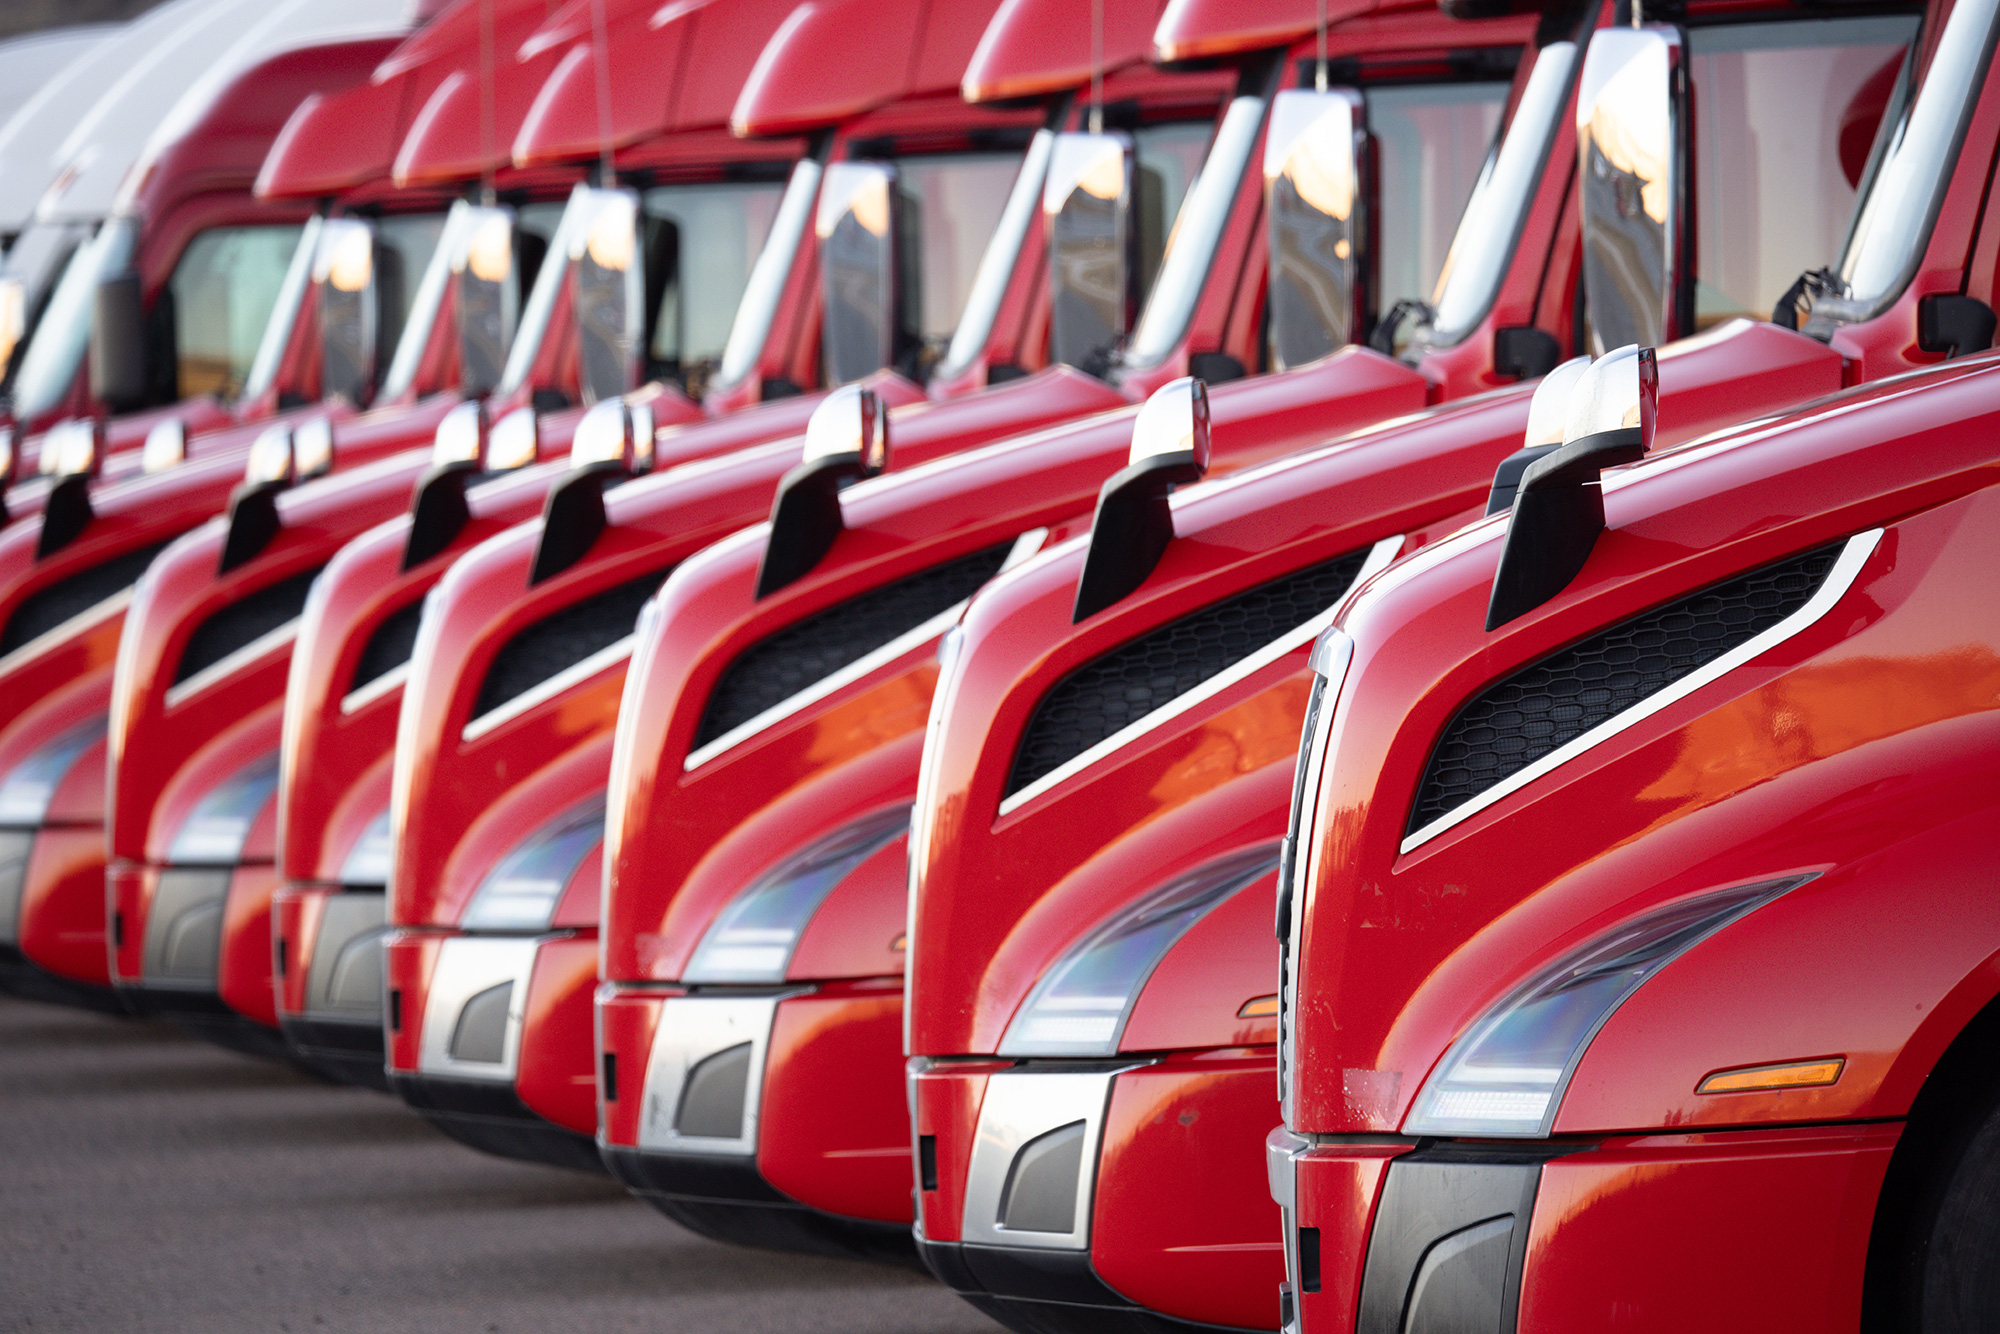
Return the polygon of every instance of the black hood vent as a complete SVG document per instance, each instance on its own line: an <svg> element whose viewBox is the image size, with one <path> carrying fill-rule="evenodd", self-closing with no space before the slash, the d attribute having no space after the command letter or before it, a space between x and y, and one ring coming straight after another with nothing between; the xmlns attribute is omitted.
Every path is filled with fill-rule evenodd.
<svg viewBox="0 0 2000 1334"><path fill-rule="evenodd" d="M1485 688L1458 711L1445 728L1426 766L1405 834L1412 833L1621 712L1755 637L1803 607L1825 580L1844 544L1834 544L1737 576L1640 615L1554 653Z"/></svg>
<svg viewBox="0 0 2000 1334"><path fill-rule="evenodd" d="M659 589L669 571L662 569L613 587L552 614L514 634L495 655L483 680L472 714L474 719L484 716L594 654L633 634L642 605Z"/></svg>
<svg viewBox="0 0 2000 1334"><path fill-rule="evenodd" d="M176 686L270 632L301 616L312 584L324 567L315 567L249 593L210 615L192 634L178 664L173 682Z"/></svg>
<svg viewBox="0 0 2000 1334"><path fill-rule="evenodd" d="M424 598L420 596L392 612L380 622L370 636L358 661L349 689L351 693L408 662L412 656L424 606Z"/></svg>
<svg viewBox="0 0 2000 1334"><path fill-rule="evenodd" d="M693 746L699 748L961 602L999 572L1015 542L1010 540L848 599L778 631L744 650L724 671L709 700Z"/></svg>
<svg viewBox="0 0 2000 1334"><path fill-rule="evenodd" d="M11 652L110 597L132 587L167 543L162 542L116 556L62 579L24 598L0 631L0 656Z"/></svg>
<svg viewBox="0 0 2000 1334"><path fill-rule="evenodd" d="M1367 557L1366 547L1257 586L1170 623L1082 665L1060 680L1037 706L1020 743L1005 791L1011 796L1118 731L1187 692L1333 606L1353 584Z"/></svg>

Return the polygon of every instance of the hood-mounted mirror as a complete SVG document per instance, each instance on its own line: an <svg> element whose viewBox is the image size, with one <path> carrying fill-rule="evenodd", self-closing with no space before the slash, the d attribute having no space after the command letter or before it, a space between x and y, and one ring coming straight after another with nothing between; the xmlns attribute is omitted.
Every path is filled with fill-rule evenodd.
<svg viewBox="0 0 2000 1334"><path fill-rule="evenodd" d="M1565 402L1561 443L1526 466L1518 483L1490 599L1486 627L1490 631L1549 601L1567 587L1582 569L1605 523L1601 478L1603 469L1639 460L1651 447L1657 424L1658 374L1654 348L1627 345L1602 357L1576 377Z"/></svg>
<svg viewBox="0 0 2000 1334"><path fill-rule="evenodd" d="M1367 303L1365 256L1368 197L1362 177L1367 155L1363 101L1357 90L1334 89L1323 92L1295 89L1281 91L1273 101L1265 147L1264 174L1269 256L1268 341L1272 370L1284 370L1318 359L1359 338L1365 327Z"/></svg>
<svg viewBox="0 0 2000 1334"><path fill-rule="evenodd" d="M53 480L45 500L37 546L37 559L44 559L71 543L88 525L94 515L89 495L89 485L98 474L104 450L105 428L100 418L65 418L49 428L42 438L39 471Z"/></svg>
<svg viewBox="0 0 2000 1334"><path fill-rule="evenodd" d="M828 165L821 189L816 220L823 293L822 351L827 383L848 384L893 364L896 351L896 173L891 163L844 161Z"/></svg>
<svg viewBox="0 0 2000 1334"><path fill-rule="evenodd" d="M0 525L9 520L5 503L5 493L15 479L18 463L18 429L13 422L0 422Z"/></svg>
<svg viewBox="0 0 2000 1334"><path fill-rule="evenodd" d="M1593 350L1670 341L1692 331L1692 274L1684 238L1688 230L1686 126L1681 34L1670 25L1601 29L1591 39L1580 80L1577 108L1584 289Z"/></svg>
<svg viewBox="0 0 2000 1334"><path fill-rule="evenodd" d="M1591 357L1579 356L1560 364L1543 377L1531 400L1523 448L1505 459L1498 466L1486 509L1489 516L1510 510L1522 476L1529 465L1561 445L1570 393L1591 364Z"/></svg>
<svg viewBox="0 0 2000 1334"><path fill-rule="evenodd" d="M1109 369L1111 358L1131 328L1137 310L1137 230L1133 223L1134 183L1133 146L1125 134L1069 132L1055 136L1043 198L1051 303L1049 338L1051 359L1101 376Z"/></svg>
<svg viewBox="0 0 2000 1334"><path fill-rule="evenodd" d="M468 207L450 260L455 288L460 360L460 391L470 399L492 391L500 382L519 315L520 296L514 240L515 216L511 208L495 206Z"/></svg>
<svg viewBox="0 0 2000 1334"><path fill-rule="evenodd" d="M589 208L588 218L570 234L569 249L573 302L578 333L581 391L586 406L616 399L639 384L646 289L638 238L639 204L634 191L579 186L571 198L570 209Z"/></svg>
<svg viewBox="0 0 2000 1334"><path fill-rule="evenodd" d="M418 481L412 494L411 521L401 568L406 571L438 554L451 544L470 517L466 488L486 476L534 464L539 455L539 428L532 406L523 406L490 423L484 400L472 400L456 404L440 421L434 436L432 463Z"/></svg>
<svg viewBox="0 0 2000 1334"><path fill-rule="evenodd" d="M1181 377L1157 389L1135 417L1129 465L1108 479L1101 489L1073 611L1074 624L1130 595L1150 575L1175 534L1168 497L1174 487L1200 480L1208 470L1210 455L1210 412L1205 382L1193 377Z"/></svg>
<svg viewBox="0 0 2000 1334"><path fill-rule="evenodd" d="M832 392L815 410L808 424L802 462L787 472L778 488L769 522L770 536L758 573L755 596L760 599L806 575L825 555L844 526L838 491L851 482L877 475L887 467L889 446L887 407L872 389L850 384Z"/></svg>
<svg viewBox="0 0 2000 1334"><path fill-rule="evenodd" d="M282 422L267 427L252 443L246 464L244 481L231 493L224 544L217 573L225 573L257 556L277 534L281 526L276 507L276 496L294 484L327 474L332 468L334 448L331 420L323 415L294 425Z"/></svg>
<svg viewBox="0 0 2000 1334"><path fill-rule="evenodd" d="M187 435L184 420L177 415L158 421L148 432L141 450L141 470L147 474L157 473L178 465L186 459Z"/></svg>
<svg viewBox="0 0 2000 1334"><path fill-rule="evenodd" d="M357 407L365 404L374 384L379 326L376 274L376 233L370 222L356 217L329 218L321 224L312 262L312 281L317 291L323 397L338 397Z"/></svg>
<svg viewBox="0 0 2000 1334"><path fill-rule="evenodd" d="M569 474L550 489L543 510L541 535L529 577L531 586L568 568L586 555L607 524L603 495L610 486L652 470L656 427L650 401L632 403L621 397L598 401L578 423L571 445Z"/></svg>

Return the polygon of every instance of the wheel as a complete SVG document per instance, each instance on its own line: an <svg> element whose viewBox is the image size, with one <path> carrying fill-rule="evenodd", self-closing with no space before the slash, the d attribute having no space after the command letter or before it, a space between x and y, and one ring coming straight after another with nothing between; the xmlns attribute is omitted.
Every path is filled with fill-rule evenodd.
<svg viewBox="0 0 2000 1334"><path fill-rule="evenodd" d="M1928 1184L1914 1204L1903 1292L1906 1300L1904 1328L1923 1334L1986 1334L2000 1329L2000 1099L1989 1098L1940 1146Z"/></svg>

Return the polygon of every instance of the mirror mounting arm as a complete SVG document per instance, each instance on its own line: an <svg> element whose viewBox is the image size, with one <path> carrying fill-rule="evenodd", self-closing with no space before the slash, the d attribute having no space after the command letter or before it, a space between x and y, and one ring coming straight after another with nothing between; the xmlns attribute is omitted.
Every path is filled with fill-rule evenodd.
<svg viewBox="0 0 2000 1334"><path fill-rule="evenodd" d="M551 489L544 504L541 534L528 580L531 587L565 570L585 556L608 523L603 497L606 488L631 476L627 468L621 461L606 461L577 468Z"/></svg>
<svg viewBox="0 0 2000 1334"><path fill-rule="evenodd" d="M1637 460L1647 451L1643 429L1635 426L1602 431L1565 444L1526 464L1520 476L1508 528L1492 590L1485 629L1491 631L1555 597L1579 574L1605 524L1600 476L1603 469Z"/></svg>
<svg viewBox="0 0 2000 1334"><path fill-rule="evenodd" d="M90 475L75 474L59 479L50 490L45 499L36 553L37 561L45 559L64 548L83 532L94 516L89 494Z"/></svg>
<svg viewBox="0 0 2000 1334"><path fill-rule="evenodd" d="M460 460L436 464L427 470L417 482L412 499L410 528L400 569L406 572L439 554L453 542L471 517L465 491L482 475L478 462Z"/></svg>
<svg viewBox="0 0 2000 1334"><path fill-rule="evenodd" d="M860 452L844 452L806 460L788 471L780 483L770 519L770 536L759 567L755 595L760 600L803 577L823 559L844 527L838 493L845 483L871 475Z"/></svg>
<svg viewBox="0 0 2000 1334"><path fill-rule="evenodd" d="M1152 573L1175 534L1168 496L1174 486L1199 481L1205 471L1192 450L1143 457L1108 479L1101 490L1092 525L1092 535L1077 590L1071 622L1078 623L1129 595Z"/></svg>
<svg viewBox="0 0 2000 1334"><path fill-rule="evenodd" d="M227 534L219 561L218 574L224 574L254 558L264 550L280 530L281 524L276 507L277 495L288 486L284 481L241 482L232 492L227 517Z"/></svg>

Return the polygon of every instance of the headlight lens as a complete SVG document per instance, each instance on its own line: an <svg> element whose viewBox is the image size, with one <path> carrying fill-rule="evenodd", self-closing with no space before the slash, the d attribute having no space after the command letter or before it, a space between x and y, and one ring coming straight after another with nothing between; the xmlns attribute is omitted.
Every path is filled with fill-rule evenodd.
<svg viewBox="0 0 2000 1334"><path fill-rule="evenodd" d="M1179 877L1118 911L1080 940L1042 976L1006 1032L998 1050L1002 1056L1114 1055L1135 1001L1148 978L1174 942L1221 902L1270 872L1278 863L1278 847L1268 844L1221 857Z"/></svg>
<svg viewBox="0 0 2000 1334"><path fill-rule="evenodd" d="M540 930L547 926L563 891L592 847L603 840L605 797L600 794L542 827L501 860L480 884L462 918L466 928L505 930Z"/></svg>
<svg viewBox="0 0 2000 1334"><path fill-rule="evenodd" d="M388 885L393 850L389 809L385 808L369 823L344 860L340 872L341 883L351 885Z"/></svg>
<svg viewBox="0 0 2000 1334"><path fill-rule="evenodd" d="M39 825L58 786L80 754L107 734L107 717L98 715L70 729L44 745L11 771L0 784L0 825Z"/></svg>
<svg viewBox="0 0 2000 1334"><path fill-rule="evenodd" d="M1543 1137L1549 1134L1564 1090L1589 1043L1607 1019L1639 986L1690 947L1812 877L1808 874L1738 886L1687 899L1650 911L1581 946L1550 965L1493 1008L1452 1046L1420 1092L1404 1130L1406 1134Z"/></svg>
<svg viewBox="0 0 2000 1334"><path fill-rule="evenodd" d="M852 823L782 863L743 891L720 913L703 937L681 980L689 982L782 982L797 944L813 914L835 887L866 859L909 830L911 807L898 806Z"/></svg>
<svg viewBox="0 0 2000 1334"><path fill-rule="evenodd" d="M168 850L168 862L176 864L224 864L236 862L255 818L276 789L279 763L277 752L272 752L244 767L201 799L174 838Z"/></svg>

